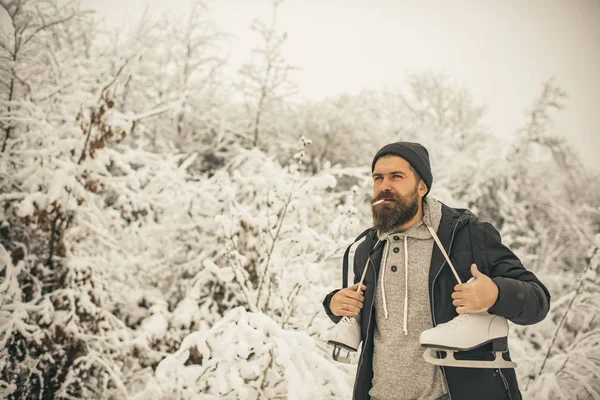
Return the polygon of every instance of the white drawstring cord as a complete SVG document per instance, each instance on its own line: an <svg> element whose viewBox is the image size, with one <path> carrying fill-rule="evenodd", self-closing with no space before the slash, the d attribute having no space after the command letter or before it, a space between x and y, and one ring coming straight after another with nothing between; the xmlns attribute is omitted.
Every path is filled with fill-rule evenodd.
<svg viewBox="0 0 600 400"><path fill-rule="evenodd" d="M446 260L451 268L452 271L459 284L462 284L462 282L448 255L445 250L440 241L437 235L433 229L429 226L427 226L433 238L440 249Z"/></svg>
<svg viewBox="0 0 600 400"><path fill-rule="evenodd" d="M360 293L366 274L367 268L368 270L368 266L370 259L368 256L367 261L365 267L362 274L360 282L357 289L357 293ZM377 246L381 241L381 237L376 243L373 248L377 247ZM387 235L385 235L384 238L387 238Z"/></svg>
<svg viewBox="0 0 600 400"><path fill-rule="evenodd" d="M408 252L407 241L407 237L405 234L404 239L404 252L405 282L405 288L404 311L404 322L403 329L405 336L408 334L407 326L408 316Z"/></svg>
<svg viewBox="0 0 600 400"><path fill-rule="evenodd" d="M407 235L404 235L404 258L405 280L404 316L403 321L403 331L406 336L408 333L407 325L408 323L408 250ZM451 261L433 228L428 225L426 225L430 232L433 238L452 270L456 279L460 284L462 282ZM387 255L386 248L384 248L382 261L380 265L382 266L381 273L381 288L384 312L385 318L388 319L388 315L387 304L384 285L385 268ZM365 275L366 267L361 280L361 286ZM381 238L385 240L387 239L387 234ZM381 239L377 242L381 241Z"/></svg>
<svg viewBox="0 0 600 400"><path fill-rule="evenodd" d="M388 313L387 304L384 285L384 278L387 260L388 244L390 243L386 241L386 245L384 247L383 251L382 262L380 263L381 275L381 289L382 297L384 312L385 319L388 319Z"/></svg>

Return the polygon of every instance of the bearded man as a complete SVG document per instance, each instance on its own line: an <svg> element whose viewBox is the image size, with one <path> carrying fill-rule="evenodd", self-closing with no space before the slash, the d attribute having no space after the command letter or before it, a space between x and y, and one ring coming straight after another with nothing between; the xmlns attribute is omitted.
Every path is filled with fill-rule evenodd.
<svg viewBox="0 0 600 400"><path fill-rule="evenodd" d="M373 191L373 226L362 233L346 251L344 258L344 270L354 269L354 285L330 292L323 301L324 310L335 324L345 317L356 317L360 312L361 344L353 395L355 400L414 399L522 399L514 368L465 368L433 365L425 361L419 339L421 332L453 319L460 314L487 312L521 325L534 324L544 319L549 310L550 293L533 273L525 269L518 257L501 242L500 234L490 223L480 221L469 210L452 208L429 196L433 180L428 150L419 143L397 142L386 145L376 153L372 163ZM464 360L479 360L491 354L487 348L483 347L459 353ZM444 248L463 283L458 285L439 246ZM440 245L434 245L434 235L439 239ZM364 282L359 291L361 277ZM510 360L510 351L505 356Z"/></svg>

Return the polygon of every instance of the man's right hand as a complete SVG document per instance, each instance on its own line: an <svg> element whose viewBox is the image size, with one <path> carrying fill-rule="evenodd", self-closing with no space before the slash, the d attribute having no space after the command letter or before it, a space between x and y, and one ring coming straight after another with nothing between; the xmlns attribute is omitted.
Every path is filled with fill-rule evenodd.
<svg viewBox="0 0 600 400"><path fill-rule="evenodd" d="M357 292L359 283L357 283L336 293L332 298L330 302L330 309L333 314L337 316L342 316L354 317L358 315L363 306L364 296ZM366 286L362 285L361 289L363 293L366 289Z"/></svg>

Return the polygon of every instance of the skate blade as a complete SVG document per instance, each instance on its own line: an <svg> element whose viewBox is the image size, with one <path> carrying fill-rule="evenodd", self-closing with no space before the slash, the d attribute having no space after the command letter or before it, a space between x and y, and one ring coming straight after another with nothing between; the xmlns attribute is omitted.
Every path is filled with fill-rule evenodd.
<svg viewBox="0 0 600 400"><path fill-rule="evenodd" d="M496 352L495 360L491 361L471 360L458 360L454 358L454 351L441 349L437 351L446 351L446 357L442 358L434 357L430 354L435 350L429 348L424 351L423 358L429 363L436 365L443 366L469 368L516 368L517 364L514 362L505 360L502 356L502 352Z"/></svg>
<svg viewBox="0 0 600 400"><path fill-rule="evenodd" d="M334 347L338 347L342 349L346 350L349 352L355 352L359 349L345 344L345 343L332 340L328 340L327 344Z"/></svg>
<svg viewBox="0 0 600 400"><path fill-rule="evenodd" d="M337 346L335 346L332 353L332 358L337 362L345 364L351 364L352 360L351 356L350 351L347 350ZM345 356L341 355L343 350L345 350Z"/></svg>

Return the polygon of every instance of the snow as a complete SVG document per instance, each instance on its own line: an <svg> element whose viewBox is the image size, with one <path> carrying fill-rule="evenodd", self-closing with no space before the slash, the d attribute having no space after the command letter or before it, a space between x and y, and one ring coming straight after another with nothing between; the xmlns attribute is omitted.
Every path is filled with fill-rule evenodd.
<svg viewBox="0 0 600 400"><path fill-rule="evenodd" d="M168 327L168 321L164 316L159 313L153 315L143 320L140 326L140 331L150 334L157 334L162 333L166 331Z"/></svg>
<svg viewBox="0 0 600 400"><path fill-rule="evenodd" d="M214 326L208 331L193 333L186 337L178 350L161 361L156 370L156 376L163 393L184 398L193 398L197 393L243 399L255 399L267 396L284 396L291 399L309 399L321 396L324 392L350 396L349 389L343 377L343 372L329 366L329 362L317 348L311 338L304 333L284 330L277 323L261 313L249 313L239 306L231 310ZM201 365L194 364L186 365L191 353L199 354L202 358ZM281 379L283 384L277 384ZM177 377L176 383L172 380Z"/></svg>
<svg viewBox="0 0 600 400"><path fill-rule="evenodd" d="M534 326L511 326L509 343L525 399L600 398L600 290L597 271L600 263L600 179L581 167L576 154L547 128L548 114L534 127L526 124L516 137L500 141L482 126L467 91L442 83L436 93L427 74L410 77L405 98L387 91L345 95L316 103L292 104L269 91L259 129L254 132L257 93L223 80L212 60L221 60L219 35L207 35L201 12L185 21L164 18L156 24L148 22L117 38L97 28L85 13L27 42L15 66L19 80L8 70L0 71L2 83L15 82L14 99L1 98L2 140L10 123L12 131L0 160L0 397L177 399L345 399L351 397L356 366L335 364L325 340L333 325L322 310L321 300L340 283L343 252L356 236L371 224L371 157L381 144L401 139L422 141L431 152L435 181L431 195L452 206L469 208L498 228L504 241L549 288L553 299L548 317ZM36 26L70 12L47 3L24 2L24 14L15 23ZM12 48L14 35L3 36L1 42ZM557 99L541 98L535 104L552 105ZM247 96L249 103L240 105L231 99ZM194 70L185 77L186 65ZM259 145L252 145L257 132Z"/></svg>

